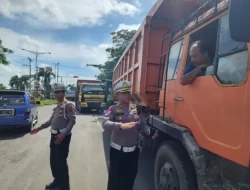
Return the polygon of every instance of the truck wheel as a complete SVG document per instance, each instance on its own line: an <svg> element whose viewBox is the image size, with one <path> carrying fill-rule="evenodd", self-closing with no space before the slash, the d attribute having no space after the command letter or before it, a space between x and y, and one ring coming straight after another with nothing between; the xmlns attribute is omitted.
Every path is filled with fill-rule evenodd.
<svg viewBox="0 0 250 190"><path fill-rule="evenodd" d="M180 143L175 141L170 141L165 143L158 149L155 161L154 174L154 181L156 190L166 190L170 189L177 190L196 190L198 189L195 171L192 163L189 157Z"/></svg>

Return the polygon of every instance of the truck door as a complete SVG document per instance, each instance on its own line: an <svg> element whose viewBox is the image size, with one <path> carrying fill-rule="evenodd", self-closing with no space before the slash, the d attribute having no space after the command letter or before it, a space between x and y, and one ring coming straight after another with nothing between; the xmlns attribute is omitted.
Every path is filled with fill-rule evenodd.
<svg viewBox="0 0 250 190"><path fill-rule="evenodd" d="M250 84L248 78L250 77L249 70L249 54L246 43L240 43L233 40L230 35L228 13L220 18L218 30L217 49L215 58L214 71L212 75L208 71L214 68L207 68L207 72L205 76L197 77L191 85L182 86L179 82L179 90L176 97L180 98L184 101L176 101L176 122L189 128L200 146L223 157L243 165L248 166L249 162L249 154L250 146L249 139L250 129L249 125L250 121L248 114L250 113Z"/></svg>
<svg viewBox="0 0 250 190"><path fill-rule="evenodd" d="M177 42L171 45L169 53L168 61L167 66L167 71L166 80L167 84L166 97L165 108L162 108L167 112L163 115L171 119L174 119L175 115L175 102L173 101L176 96L176 91L177 93L176 87L178 83L177 79L176 81L179 66L180 62L180 58L182 57L183 43L183 39L182 39ZM162 91L160 100L164 100L164 91Z"/></svg>

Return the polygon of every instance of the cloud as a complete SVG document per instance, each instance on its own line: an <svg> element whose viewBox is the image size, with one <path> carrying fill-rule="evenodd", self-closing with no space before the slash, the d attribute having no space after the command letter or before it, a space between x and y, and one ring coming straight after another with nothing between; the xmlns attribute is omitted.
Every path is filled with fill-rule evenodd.
<svg viewBox="0 0 250 190"><path fill-rule="evenodd" d="M8 86L9 82L11 77L15 75L21 76L23 74L28 74L28 68L22 68L21 65L12 64L7 66L3 65L0 65L0 83L2 83L6 86Z"/></svg>
<svg viewBox="0 0 250 190"><path fill-rule="evenodd" d="M32 27L45 28L67 28L71 26L90 26L99 25L103 23L103 18L108 15L113 14L126 15L133 16L140 12L139 7L140 3L138 0L134 0L130 3L128 3L124 0L118 0L58 0L6 0L1 0L0 9L0 14L11 19L19 19L23 20L27 23Z"/></svg>
<svg viewBox="0 0 250 190"><path fill-rule="evenodd" d="M140 0L133 0L134 4L138 7L141 7L141 3Z"/></svg>
<svg viewBox="0 0 250 190"><path fill-rule="evenodd" d="M63 60L70 60L74 59L74 60L78 59L87 64L89 63L100 64L104 63L106 61L108 54L107 56L106 48L110 46L110 44L100 44L96 46L91 45L87 44L75 43L77 44L72 44L57 42L50 38L46 39L41 37L33 37L26 35L19 34L10 29L0 27L0 35L4 45L10 49L14 50L14 54L25 56L30 56L34 57L33 55L27 52L21 50L22 48L35 51L44 52L51 52L51 55L41 55L39 58L43 60L44 58L58 61Z"/></svg>
<svg viewBox="0 0 250 190"><path fill-rule="evenodd" d="M118 29L117 27L116 31L122 30L122 29L131 31L132 30L137 30L140 26L140 24L133 24L129 25L121 23L120 25L119 23Z"/></svg>
<svg viewBox="0 0 250 190"><path fill-rule="evenodd" d="M14 50L14 54L9 57L12 64L9 66L5 66L1 65L0 70L0 82L8 85L10 77L16 74L18 70L21 71L21 65L15 62L21 58L25 59L25 63L27 63L27 57L35 58L34 56L28 52L22 51L21 48L37 51L42 51L51 52L51 55L42 55L37 58L43 60L47 60L48 63L45 62L40 65L42 66L46 66L53 62L69 62L63 64L68 67L61 67L62 70L66 68L71 68L71 69L84 67L88 64L103 64L107 59L108 55L106 51L107 46L108 47L112 45L108 44L100 44L95 46L93 45L77 43L76 44L72 44L57 42L52 39L48 38L44 38L39 36L34 36L24 35L17 33L10 29L0 27L0 36L3 41L4 46L13 50ZM97 74L99 73L99 70L95 68L89 67L91 69ZM26 68L25 73L28 74L28 70ZM71 62L80 63L73 65L75 64ZM51 65L53 69L55 67ZM18 74L21 75L20 71ZM66 75L65 73L62 75Z"/></svg>

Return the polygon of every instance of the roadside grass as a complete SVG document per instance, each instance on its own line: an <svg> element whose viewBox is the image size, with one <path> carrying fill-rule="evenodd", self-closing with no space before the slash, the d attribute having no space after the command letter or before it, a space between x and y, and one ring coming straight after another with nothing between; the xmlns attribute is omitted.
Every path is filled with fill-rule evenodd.
<svg viewBox="0 0 250 190"><path fill-rule="evenodd" d="M57 104L57 101L55 100L42 100L41 99L40 104L39 106L52 105Z"/></svg>

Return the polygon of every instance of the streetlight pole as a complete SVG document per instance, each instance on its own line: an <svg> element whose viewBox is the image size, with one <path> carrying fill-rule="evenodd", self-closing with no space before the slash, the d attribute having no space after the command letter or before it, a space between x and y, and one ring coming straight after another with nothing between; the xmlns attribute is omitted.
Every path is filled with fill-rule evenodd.
<svg viewBox="0 0 250 190"><path fill-rule="evenodd" d="M31 90L31 65L32 59L28 57L29 63L29 79L30 87L29 85L30 88L30 92Z"/></svg>
<svg viewBox="0 0 250 190"><path fill-rule="evenodd" d="M59 63L53 63L51 64L55 65L55 72L54 72L56 76L55 79L55 83L58 83L58 79L59 69L59 64L61 63L57 62Z"/></svg>
<svg viewBox="0 0 250 190"><path fill-rule="evenodd" d="M59 72L59 63L57 63L57 82L58 84Z"/></svg>
<svg viewBox="0 0 250 190"><path fill-rule="evenodd" d="M51 52L43 52L33 51L22 48L22 50L29 52L35 55L36 61L36 77L38 72L38 67L37 60L39 55L47 54L51 54Z"/></svg>
<svg viewBox="0 0 250 190"><path fill-rule="evenodd" d="M31 90L31 65L32 59L28 57L29 58L27 58L29 62L28 66L27 64L22 64L22 66L26 66L29 67L29 90Z"/></svg>

